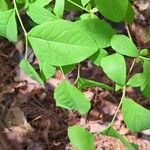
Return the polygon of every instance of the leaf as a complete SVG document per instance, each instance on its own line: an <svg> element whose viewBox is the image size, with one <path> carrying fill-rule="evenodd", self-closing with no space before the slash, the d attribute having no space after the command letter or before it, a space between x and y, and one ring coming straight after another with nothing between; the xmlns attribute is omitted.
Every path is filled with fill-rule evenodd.
<svg viewBox="0 0 150 150"><path fill-rule="evenodd" d="M9 41L17 42L18 39L17 34L17 26L15 16L15 10L13 9L9 10L0 12L0 36L6 37Z"/></svg>
<svg viewBox="0 0 150 150"><path fill-rule="evenodd" d="M126 36L122 35L114 35L111 40L111 45L114 50L119 53L127 56L134 57L138 57L139 55L139 53L136 47L132 41Z"/></svg>
<svg viewBox="0 0 150 150"><path fill-rule="evenodd" d="M139 132L145 130L150 129L150 111L141 106L133 101L133 100L126 98L124 98L122 106L122 112L124 121L129 129L134 132Z"/></svg>
<svg viewBox="0 0 150 150"><path fill-rule="evenodd" d="M74 69L75 65L74 64L72 65L62 66L63 73L66 75L67 74Z"/></svg>
<svg viewBox="0 0 150 150"><path fill-rule="evenodd" d="M99 87L103 89L109 90L113 90L113 88L105 84L91 80L78 78L80 79L77 81L79 82L80 88L91 87Z"/></svg>
<svg viewBox="0 0 150 150"><path fill-rule="evenodd" d="M142 86L145 82L145 77L143 73L138 73L136 74L132 77L131 77L127 83L127 85L133 87L137 87Z"/></svg>
<svg viewBox="0 0 150 150"><path fill-rule="evenodd" d="M43 22L54 21L58 19L58 18L49 11L46 9L38 5L33 3L33 4L30 5L28 10L26 11L28 15L29 17L30 15L30 17L35 23L40 24L45 23Z"/></svg>
<svg viewBox="0 0 150 150"><path fill-rule="evenodd" d="M109 47L110 45L110 41L112 37L115 33L111 26L105 22L99 19L89 19L87 20L81 20L76 22L76 23L78 26L78 28L80 28L84 31L89 33L93 38L97 44L98 48L102 48Z"/></svg>
<svg viewBox="0 0 150 150"><path fill-rule="evenodd" d="M49 79L55 74L56 68L52 66L48 63L47 64L44 60L44 62L41 62L39 63L40 67L41 70L44 75L46 81L47 80Z"/></svg>
<svg viewBox="0 0 150 150"><path fill-rule="evenodd" d="M72 144L79 150L94 150L94 136L89 132L82 128L78 126L71 126L73 127L69 127L68 130L68 136L70 140L71 144Z"/></svg>
<svg viewBox="0 0 150 150"><path fill-rule="evenodd" d="M133 23L134 19L134 11L131 4L129 2L127 12L125 17L125 21L129 24Z"/></svg>
<svg viewBox="0 0 150 150"><path fill-rule="evenodd" d="M43 7L49 4L52 0L37 0L32 4L36 4L40 6L41 7Z"/></svg>
<svg viewBox="0 0 150 150"><path fill-rule="evenodd" d="M107 76L118 84L120 85L124 85L125 84L126 76L126 66L124 58L122 55L116 53L105 57L101 59L101 67L102 67L104 72L105 72Z"/></svg>
<svg viewBox="0 0 150 150"><path fill-rule="evenodd" d="M54 97L56 101L56 105L61 107L64 108L71 110L76 110L82 114L84 114L88 112L90 108L90 103L89 101L83 93L74 86L72 85L67 81L64 81L60 83L56 88L54 93Z"/></svg>
<svg viewBox="0 0 150 150"><path fill-rule="evenodd" d="M119 22L123 20L125 17L128 7L128 0L95 0L96 5L100 13L105 17L110 20L115 22Z"/></svg>
<svg viewBox="0 0 150 150"><path fill-rule="evenodd" d="M6 2L6 0L0 0L0 10L1 10L3 11L8 10L8 6Z"/></svg>
<svg viewBox="0 0 150 150"><path fill-rule="evenodd" d="M109 127L109 128L102 132L102 133L100 134L105 135L117 138L125 145L128 150L138 150L138 149L137 145L131 143L127 141L128 140L124 137L111 127Z"/></svg>
<svg viewBox="0 0 150 150"><path fill-rule="evenodd" d="M25 3L25 0L16 0L17 3L21 4Z"/></svg>
<svg viewBox="0 0 150 150"><path fill-rule="evenodd" d="M38 81L41 85L44 85L44 83L42 79L40 77L35 70L29 63L27 60L23 60L19 63L21 64L19 65L22 70L33 79Z"/></svg>
<svg viewBox="0 0 150 150"><path fill-rule="evenodd" d="M65 0L55 0L54 12L56 15L57 16L60 18L63 16L64 10Z"/></svg>
<svg viewBox="0 0 150 150"><path fill-rule="evenodd" d="M52 65L53 66L62 66L74 64L82 61L90 56L98 50L98 48L93 38L87 33L83 30L79 28L78 27L77 25L73 23L68 21L58 20L59 21L47 22L37 26L31 30L28 34L28 38L35 53L37 57L40 62L45 61Z"/></svg>
<svg viewBox="0 0 150 150"><path fill-rule="evenodd" d="M142 49L140 52L140 56L147 56L149 54L149 50L145 48L146 49Z"/></svg>
<svg viewBox="0 0 150 150"><path fill-rule="evenodd" d="M107 51L103 49L99 49L98 51L88 58L96 65L99 66L101 65L101 60L102 58L107 56L108 54L108 52Z"/></svg>
<svg viewBox="0 0 150 150"><path fill-rule="evenodd" d="M150 91L149 93L150 89L150 61L146 60L144 60L143 69L143 73L145 77L145 83L142 88L143 89L141 89L144 96L148 98L150 98Z"/></svg>
<svg viewBox="0 0 150 150"><path fill-rule="evenodd" d="M87 5L90 1L91 0L81 0L81 2L83 6Z"/></svg>

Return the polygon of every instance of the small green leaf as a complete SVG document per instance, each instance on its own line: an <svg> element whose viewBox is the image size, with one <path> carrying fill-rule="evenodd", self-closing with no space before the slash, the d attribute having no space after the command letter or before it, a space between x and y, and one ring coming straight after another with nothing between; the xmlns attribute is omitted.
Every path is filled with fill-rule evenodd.
<svg viewBox="0 0 150 150"><path fill-rule="evenodd" d="M145 82L145 77L143 73L138 73L136 74L132 77L131 77L127 83L127 85L133 87L137 87L142 86Z"/></svg>
<svg viewBox="0 0 150 150"><path fill-rule="evenodd" d="M67 74L74 69L75 65L74 64L72 65L62 66L63 73L66 75Z"/></svg>
<svg viewBox="0 0 150 150"><path fill-rule="evenodd" d="M134 11L131 4L129 3L127 11L125 18L125 21L129 24L133 23L134 19Z"/></svg>
<svg viewBox="0 0 150 150"><path fill-rule="evenodd" d="M147 49L143 49L140 51L140 55L145 57L146 56L149 54L149 50Z"/></svg>
<svg viewBox="0 0 150 150"><path fill-rule="evenodd" d="M139 55L139 53L135 45L132 41L133 40L130 40L127 36L121 35L114 35L111 40L111 45L114 50L119 53L127 56L134 57L138 57Z"/></svg>
<svg viewBox="0 0 150 150"><path fill-rule="evenodd" d="M132 100L127 98L124 98L122 106L122 112L124 121L129 129L134 132L139 132L145 130L150 129L150 111L141 106Z"/></svg>
<svg viewBox="0 0 150 150"><path fill-rule="evenodd" d="M64 10L65 0L55 0L54 12L56 15L57 16L60 18L63 16Z"/></svg>
<svg viewBox="0 0 150 150"><path fill-rule="evenodd" d="M81 2L83 6L87 5L90 1L91 0L81 0Z"/></svg>
<svg viewBox="0 0 150 150"><path fill-rule="evenodd" d="M112 20L110 21L118 22L122 21L125 17L128 7L128 0L95 0L96 5L99 11L102 15L108 19Z"/></svg>
<svg viewBox="0 0 150 150"><path fill-rule="evenodd" d="M125 145L128 150L138 150L138 146L127 141L128 140L124 137L111 127L109 127L109 128L102 132L102 133L100 134L105 135L117 138Z"/></svg>
<svg viewBox="0 0 150 150"><path fill-rule="evenodd" d="M148 98L150 98L150 91L149 93L150 89L150 61L146 60L144 60L143 69L143 73L145 77L145 83L142 88L143 89L141 89L144 96Z"/></svg>
<svg viewBox="0 0 150 150"><path fill-rule="evenodd" d="M49 79L55 74L56 68L52 66L48 63L47 63L44 61L39 63L40 67L40 69L44 75L46 81L47 80Z"/></svg>
<svg viewBox="0 0 150 150"><path fill-rule="evenodd" d="M0 36L6 37L9 41L17 42L18 38L17 35L18 31L17 30L17 26L15 16L15 11L14 9L10 9L10 10L0 12Z"/></svg>
<svg viewBox="0 0 150 150"><path fill-rule="evenodd" d="M34 3L35 4L40 5L38 6L43 7L49 4L52 0L35 0Z"/></svg>
<svg viewBox="0 0 150 150"><path fill-rule="evenodd" d="M54 21L58 19L58 18L49 11L46 9L38 5L33 3L33 4L30 5L28 10L26 11L28 15L29 17L30 15L30 17L35 23L40 24L45 23L43 22Z"/></svg>
<svg viewBox="0 0 150 150"><path fill-rule="evenodd" d="M116 53L105 57L101 59L101 66L108 77L120 85L124 85L125 84L126 76L126 66L124 58L122 55Z"/></svg>
<svg viewBox="0 0 150 150"><path fill-rule="evenodd" d="M21 64L19 65L22 70L33 79L38 81L41 85L44 85L44 83L42 79L40 77L35 70L29 63L27 60L23 60L19 63Z"/></svg>
<svg viewBox="0 0 150 150"><path fill-rule="evenodd" d="M0 0L0 10L1 10L3 11L8 10L8 6L6 2L6 0Z"/></svg>
<svg viewBox="0 0 150 150"><path fill-rule="evenodd" d="M91 87L99 87L103 89L110 90L115 90L113 88L105 84L98 82L92 80L84 79L79 78L78 83L79 81L80 88Z"/></svg>
<svg viewBox="0 0 150 150"><path fill-rule="evenodd" d="M101 65L101 60L102 58L107 56L108 54L108 52L107 51L103 49L99 49L98 51L88 58L96 65L99 66Z"/></svg>
<svg viewBox="0 0 150 150"><path fill-rule="evenodd" d="M68 136L70 140L71 144L72 144L79 150L94 150L94 136L89 132L82 128L78 126L72 126L74 127L69 127L68 130Z"/></svg>
<svg viewBox="0 0 150 150"><path fill-rule="evenodd" d="M61 107L64 108L71 110L75 110L79 111L82 114L84 114L88 112L90 108L90 103L89 101L83 93L74 86L69 83L69 82L65 80L66 81L61 82L56 88L54 93L54 97L56 101L56 105Z"/></svg>

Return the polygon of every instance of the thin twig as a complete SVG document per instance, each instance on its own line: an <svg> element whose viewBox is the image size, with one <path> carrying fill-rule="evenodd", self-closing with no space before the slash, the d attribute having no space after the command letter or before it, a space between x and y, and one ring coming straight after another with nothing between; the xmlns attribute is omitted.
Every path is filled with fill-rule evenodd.
<svg viewBox="0 0 150 150"><path fill-rule="evenodd" d="M24 26L22 21L17 7L16 0L13 0L14 8L16 13L21 26L24 33L25 39L25 59L27 59L28 45L28 41L27 32Z"/></svg>

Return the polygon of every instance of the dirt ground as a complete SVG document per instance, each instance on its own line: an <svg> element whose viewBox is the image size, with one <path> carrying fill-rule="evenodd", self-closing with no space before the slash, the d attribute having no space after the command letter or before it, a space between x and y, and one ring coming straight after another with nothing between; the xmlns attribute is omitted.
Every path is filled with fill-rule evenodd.
<svg viewBox="0 0 150 150"><path fill-rule="evenodd" d="M74 150L73 146L70 145L67 135L67 130L68 126L77 124L89 130L90 132L95 133L105 128L111 120L119 103L121 95L121 92L112 92L98 88L88 88L84 89L84 92L91 101L92 107L90 111L87 115L83 116L74 111L68 111L55 106L55 101L53 98L53 91L56 86L62 79L62 73L58 70L53 78L48 81L47 80L48 90L46 91L36 82L19 69L18 65L23 55L23 43L21 37L17 44L12 44L2 38L0 40L0 80L1 78L0 87L0 150ZM150 44L145 37L146 33L150 30L150 8L147 4L135 3L134 9L135 11L135 20L133 24L129 26L130 31L136 45L140 48L144 47L150 48ZM119 112L115 121L114 127L120 134L124 136L130 141L138 145L140 150L150 150L150 130L139 133L131 133L126 127L123 121L121 112ZM109 85L114 85L104 74L102 71L88 61L86 61L81 64L81 76L90 79L106 83ZM95 150L125 150L124 145L117 139L101 135L97 135L95 138ZM150 109L150 101L142 96L139 89L127 88L127 95L135 100L146 108ZM74 81L77 75L77 67L73 71L67 75L68 80ZM138 72L142 69L137 64L131 74ZM36 65L36 61L33 60L33 55L31 52L30 60L33 65ZM126 33L124 25L120 32ZM131 66L131 61L127 59L127 65Z"/></svg>

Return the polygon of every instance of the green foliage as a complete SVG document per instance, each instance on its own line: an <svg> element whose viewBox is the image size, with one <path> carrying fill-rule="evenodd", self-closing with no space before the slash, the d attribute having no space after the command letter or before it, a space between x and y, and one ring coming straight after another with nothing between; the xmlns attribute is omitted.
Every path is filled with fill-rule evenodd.
<svg viewBox="0 0 150 150"><path fill-rule="evenodd" d="M127 126L131 131L138 132L145 130L150 129L150 111L141 106L133 101L133 100L126 98L124 98L122 106L122 111L124 122L125 122Z"/></svg>
<svg viewBox="0 0 150 150"><path fill-rule="evenodd" d="M44 85L44 83L42 79L40 77L35 70L29 63L27 60L23 60L19 63L21 64L19 65L22 70L33 79L38 81L41 85Z"/></svg>
<svg viewBox="0 0 150 150"><path fill-rule="evenodd" d="M91 0L81 0L82 5L84 6L88 4Z"/></svg>
<svg viewBox="0 0 150 150"><path fill-rule="evenodd" d="M101 60L102 58L107 56L108 54L108 52L107 51L103 49L100 49L90 57L89 58L95 65L100 66L101 64Z"/></svg>
<svg viewBox="0 0 150 150"><path fill-rule="evenodd" d="M133 87L137 87L142 86L145 82L145 77L143 73L139 73L135 74L132 78L131 77L127 83L128 86Z"/></svg>
<svg viewBox="0 0 150 150"><path fill-rule="evenodd" d="M115 33L111 26L105 22L99 19L89 19L87 20L81 20L76 22L77 29L78 28L82 29L83 32L88 33L92 37L95 42L96 45L97 43L98 48L102 48L109 47L110 45L110 40L111 38Z"/></svg>
<svg viewBox="0 0 150 150"><path fill-rule="evenodd" d="M144 60L143 69L143 73L145 77L145 82L141 90L142 90L143 95L148 98L150 98L150 91L149 93L150 89L150 61L146 60Z"/></svg>
<svg viewBox="0 0 150 150"><path fill-rule="evenodd" d="M74 127L69 127L68 130L68 134L71 144L72 144L79 150L94 150L94 139L93 135L84 129L80 127L76 126L72 126Z"/></svg>
<svg viewBox="0 0 150 150"><path fill-rule="evenodd" d="M111 127L108 128L101 133L101 134L113 137L117 138L125 145L128 150L138 150L137 146L127 141L128 140L121 135L115 130Z"/></svg>
<svg viewBox="0 0 150 150"><path fill-rule="evenodd" d="M8 6L6 2L6 0L0 0L0 10L5 11L3 10L8 10Z"/></svg>
<svg viewBox="0 0 150 150"><path fill-rule="evenodd" d="M13 9L9 9L11 10L8 10L0 12L0 36L6 37L9 41L17 42L18 37L17 36L18 32L17 34L17 26L15 16L15 10Z"/></svg>
<svg viewBox="0 0 150 150"><path fill-rule="evenodd" d="M123 56L117 53L115 54L114 54L107 56L103 58L102 58L101 62L101 66L103 69L103 70L109 78L116 82L116 83L120 85L124 85L125 84L126 76L126 66L125 61Z"/></svg>
<svg viewBox="0 0 150 150"><path fill-rule="evenodd" d="M63 15L64 10L65 0L55 0L55 3L54 12L56 15L56 17L57 15L60 19Z"/></svg>
<svg viewBox="0 0 150 150"><path fill-rule="evenodd" d="M90 108L90 103L89 101L83 93L74 86L69 83L69 82L65 80L66 81L61 82L56 88L54 93L54 97L56 101L56 105L70 110L76 110L82 114L84 114L88 112Z"/></svg>
<svg viewBox="0 0 150 150"><path fill-rule="evenodd" d="M103 89L109 90L113 90L113 88L105 84L98 82L90 80L84 79L79 78L78 83L79 81L79 86L81 89L87 87L99 87Z"/></svg>
<svg viewBox="0 0 150 150"><path fill-rule="evenodd" d="M125 21L129 24L133 23L134 19L134 11L131 4L129 2L128 6L127 13L126 11Z"/></svg>
<svg viewBox="0 0 150 150"><path fill-rule="evenodd" d="M145 97L150 98L150 58L148 58L148 49L144 48L140 52L132 40L128 31L129 37L116 33L107 20L108 19L114 22L123 22L127 25L132 23L134 19L134 12L132 6L132 2L128 0L48 0L13 0L13 3L7 3L7 0L0 0L0 36L7 38L10 42L17 42L18 39L17 26L21 27L24 33L25 41L25 58L20 63L20 68L28 75L35 80L36 80L44 87L44 83L53 76L54 76L56 69L60 68L65 79L66 74L73 70L78 63L78 71L77 78L73 85L66 80L62 81L55 89L54 94L56 105L69 110L77 110L81 115L85 114L90 110L91 104L84 94L80 89L91 87L97 87L108 90L122 91L122 97L115 114L110 124L102 133L103 134L117 138L130 150L137 150L136 146L129 142L111 127L122 104L122 110L124 121L129 129L135 132L139 132L150 128L150 111L141 106L132 100L125 97L126 91L126 87L129 86L134 88L139 87ZM78 150L94 150L94 136L86 130L76 126L68 128L68 135L71 142ZM111 80L115 82L115 88L102 83L87 79L82 79L80 73L82 62L88 60L89 60L105 73ZM28 48L31 46L38 60L39 66L39 75L27 60ZM62 19L66 10L79 10L82 15L73 21L67 21ZM28 32L26 30L29 26L25 27L19 13L23 11L36 23L32 29ZM143 73L137 73L133 76L130 75L135 65L143 64ZM126 67L125 56L129 56L129 59L134 59L133 64ZM18 18L18 25L16 22L16 15ZM98 12L99 10L101 16L99 18ZM99 19L104 17L104 20ZM149 32L147 38L149 39Z"/></svg>
<svg viewBox="0 0 150 150"><path fill-rule="evenodd" d="M99 11L102 15L108 19L113 20L111 21L118 22L123 21L126 15L126 14L128 7L128 0L114 0L116 1L112 0L95 0L96 5L99 10Z"/></svg>
<svg viewBox="0 0 150 150"><path fill-rule="evenodd" d="M114 35L111 40L111 45L114 50L119 53L127 56L134 57L138 57L139 54L137 49L133 42L126 36L122 35Z"/></svg>
<svg viewBox="0 0 150 150"><path fill-rule="evenodd" d="M30 17L35 23L40 24L44 23L45 22L54 21L58 19L55 15L54 15L48 10L43 7L42 7L39 5L32 3L34 4L31 4L26 12L27 12L28 16L30 16Z"/></svg>
<svg viewBox="0 0 150 150"><path fill-rule="evenodd" d="M92 54L98 50L97 44L95 42L91 35L87 32L81 28L78 28L78 25L74 23L68 21L58 20L59 21L47 22L37 26L31 30L28 34L28 37L34 51L37 57L40 62L45 61L55 66L61 66L73 64L80 62L92 55Z"/></svg>

